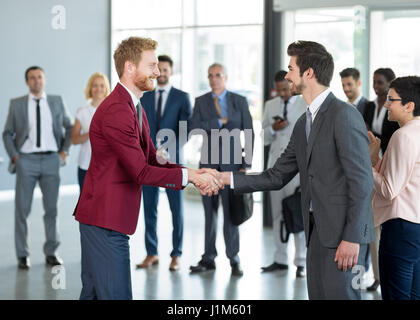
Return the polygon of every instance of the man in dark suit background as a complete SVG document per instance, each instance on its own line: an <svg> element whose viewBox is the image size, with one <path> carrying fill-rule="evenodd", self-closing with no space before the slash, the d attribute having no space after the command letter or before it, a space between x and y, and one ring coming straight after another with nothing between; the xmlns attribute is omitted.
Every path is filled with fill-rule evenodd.
<svg viewBox="0 0 420 320"><path fill-rule="evenodd" d="M360 73L358 69L354 68L346 68L340 72L340 74L343 90L348 99L348 102L354 106L363 116L365 109L365 107L368 102L368 100L361 94L360 89L361 84Z"/></svg>
<svg viewBox="0 0 420 320"><path fill-rule="evenodd" d="M208 77L211 91L201 96L196 99L192 117L189 123L189 130L200 129L204 130L208 139L204 140L201 152L200 168L210 168L222 171L244 171L251 166L250 160L247 164L246 159L252 159L252 147L248 146L253 143L253 126L248 104L245 97L226 90L227 73L225 67L217 62L208 67ZM215 269L215 259L217 255L216 245L217 223L217 215L219 204L219 195L208 196L204 195L202 199L205 213L205 249L202 258L196 266L190 266L192 274ZM240 266L239 251L239 228L232 224L230 216L229 199L229 188L220 191L224 217L223 231L226 248L226 254L230 262L233 276L242 276L243 272ZM245 133L245 157L242 157L242 149L239 137L240 131L251 132L252 138L248 140ZM229 147L217 134L228 134Z"/></svg>
<svg viewBox="0 0 420 320"><path fill-rule="evenodd" d="M191 115L192 109L188 93L173 87L169 81L170 76L173 74L173 61L168 55L160 55L158 58L158 67L161 75L157 77L157 88L152 91L146 92L140 100L146 114L150 128L150 135L155 146L159 153L163 143L167 143L168 137L163 140L156 136L160 129L170 129L175 134L176 154L170 155L169 160L175 163L183 164L182 153L183 146L179 138L179 122L188 120ZM147 255L143 262L137 265L137 268L145 268L158 263L157 210L159 198L159 188L152 186L143 186L143 193L145 224L145 242ZM166 189L167 196L172 214L173 232L172 237L173 249L170 255L172 258L169 268L172 272L179 269L179 258L182 254L183 228L183 190Z"/></svg>
<svg viewBox="0 0 420 320"><path fill-rule="evenodd" d="M57 218L57 204L59 192L60 178L59 172L60 164L64 164L71 144L70 140L72 128L72 122L61 97L57 95L47 95L44 90L46 81L43 69L38 66L32 66L25 71L25 78L30 94L11 100L9 111L3 134L4 144L11 161L9 169L12 173L16 172L15 211L15 243L19 269L26 269L30 268L27 219L30 213L34 189L38 181L41 190L45 212L44 219L46 241L43 248L46 256L46 263L51 266L63 264L62 259L55 253L60 243Z"/></svg>
<svg viewBox="0 0 420 320"><path fill-rule="evenodd" d="M328 88L333 74L334 63L332 57L321 44L309 41L297 41L288 46L288 55L290 56L289 71L286 77L291 83L295 92L301 93L308 106L306 113L297 121L287 148L271 169L255 175L245 175L237 172L220 174L223 183L228 184L238 193L281 189L299 172L303 200L301 200L307 246L307 273L308 293L310 299L361 299L361 285L354 280L352 269L355 265L363 265L367 244L373 240L373 220L371 206L373 179L369 153L369 140L364 122L360 113L348 104L336 98Z"/></svg>

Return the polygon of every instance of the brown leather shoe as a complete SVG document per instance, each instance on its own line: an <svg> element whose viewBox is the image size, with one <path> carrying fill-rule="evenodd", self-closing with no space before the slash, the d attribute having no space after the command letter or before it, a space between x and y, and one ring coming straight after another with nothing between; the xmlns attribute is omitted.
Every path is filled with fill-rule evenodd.
<svg viewBox="0 0 420 320"><path fill-rule="evenodd" d="M159 260L158 256L148 255L147 255L145 259L144 259L142 263L136 265L136 269L147 268L153 265L154 265L158 264Z"/></svg>
<svg viewBox="0 0 420 320"><path fill-rule="evenodd" d="M175 271L179 270L179 257L175 256L173 256L169 268L170 271Z"/></svg>

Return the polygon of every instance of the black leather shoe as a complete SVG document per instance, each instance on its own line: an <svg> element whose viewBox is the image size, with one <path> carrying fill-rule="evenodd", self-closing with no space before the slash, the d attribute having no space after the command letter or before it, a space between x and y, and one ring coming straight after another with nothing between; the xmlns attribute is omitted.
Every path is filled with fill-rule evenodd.
<svg viewBox="0 0 420 320"><path fill-rule="evenodd" d="M238 264L236 264L232 265L232 271L231 275L234 276L243 276L243 271L240 266L239 262Z"/></svg>
<svg viewBox="0 0 420 320"><path fill-rule="evenodd" d="M300 266L298 266L297 269L296 274L296 278L302 278L306 276L305 270L304 267Z"/></svg>
<svg viewBox="0 0 420 320"><path fill-rule="evenodd" d="M30 262L29 257L20 257L22 258L18 258L18 268L20 269L22 269L26 270L30 268Z"/></svg>
<svg viewBox="0 0 420 320"><path fill-rule="evenodd" d="M266 267L262 267L262 272L270 272L278 270L288 270L288 265L283 264L279 264L275 262L270 265Z"/></svg>
<svg viewBox="0 0 420 320"><path fill-rule="evenodd" d="M51 266L62 265L63 263L63 261L60 257L56 256L46 256L46 264Z"/></svg>
<svg viewBox="0 0 420 320"><path fill-rule="evenodd" d="M190 266L190 272L193 273L199 273L211 270L214 270L216 267L214 263L213 264L211 263L205 262L202 260L198 262L199 263L195 266Z"/></svg>

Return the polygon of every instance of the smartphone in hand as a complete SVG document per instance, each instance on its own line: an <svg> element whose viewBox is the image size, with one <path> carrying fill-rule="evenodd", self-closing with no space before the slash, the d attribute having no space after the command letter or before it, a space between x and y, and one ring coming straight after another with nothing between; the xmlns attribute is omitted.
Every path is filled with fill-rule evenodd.
<svg viewBox="0 0 420 320"><path fill-rule="evenodd" d="M274 116L273 115L273 119L276 121L281 120L279 121L284 121L284 119L278 115Z"/></svg>

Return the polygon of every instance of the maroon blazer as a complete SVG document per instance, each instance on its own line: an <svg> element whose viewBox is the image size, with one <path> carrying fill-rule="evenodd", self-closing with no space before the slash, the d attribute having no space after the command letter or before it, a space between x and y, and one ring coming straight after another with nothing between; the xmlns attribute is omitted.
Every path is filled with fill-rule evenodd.
<svg viewBox="0 0 420 320"><path fill-rule="evenodd" d="M141 199L141 189L142 185L156 186L178 190L182 189L182 166L169 163L161 166L156 159L156 151L150 137L148 121L144 111L142 113L142 132L140 129L140 125L136 110L130 95L123 86L118 83L114 90L101 104L96 111L90 125L89 136L92 149L92 155L89 168L85 178L83 188L74 212L76 220L82 223L109 229L130 235L136 231Z"/></svg>

